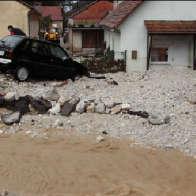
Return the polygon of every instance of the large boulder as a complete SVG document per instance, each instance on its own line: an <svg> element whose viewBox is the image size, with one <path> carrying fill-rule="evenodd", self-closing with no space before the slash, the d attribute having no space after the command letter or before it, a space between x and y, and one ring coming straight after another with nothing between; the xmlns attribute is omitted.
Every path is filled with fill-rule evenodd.
<svg viewBox="0 0 196 196"><path fill-rule="evenodd" d="M61 115L68 116L75 110L75 105L71 103L67 102L65 103L61 106L60 113Z"/></svg>
<svg viewBox="0 0 196 196"><path fill-rule="evenodd" d="M19 123L22 115L18 110L18 112L14 112L9 114L5 114L1 116L1 118L2 122L6 124L7 125L11 125L15 123Z"/></svg>
<svg viewBox="0 0 196 196"><path fill-rule="evenodd" d="M119 114L122 110L122 109L121 105L117 105L111 109L111 113L112 115L117 114Z"/></svg>
<svg viewBox="0 0 196 196"><path fill-rule="evenodd" d="M86 110L86 106L87 108L88 103L83 100L82 100L77 104L76 108L76 112L81 114L85 112Z"/></svg>
<svg viewBox="0 0 196 196"><path fill-rule="evenodd" d="M52 108L52 106L51 102L42 98L36 98L38 99L31 98L30 101L30 105L29 103L31 110L32 108L32 111L37 113L39 114L43 114L48 112L48 110Z"/></svg>
<svg viewBox="0 0 196 196"><path fill-rule="evenodd" d="M1 97L0 100L0 107L4 107L8 109L14 111L18 111L22 113L20 114L24 114L28 112L29 112L29 96L23 96L25 97L20 97L16 99L12 97L8 98L8 96L5 100L5 97Z"/></svg>
<svg viewBox="0 0 196 196"><path fill-rule="evenodd" d="M14 106L13 110L16 111L18 111L22 114L28 113L30 111L29 106L29 97L27 96L23 97L19 97L19 99L15 101L14 102ZM11 106L12 108L12 103Z"/></svg>
<svg viewBox="0 0 196 196"><path fill-rule="evenodd" d="M74 110L75 112L76 106L80 100L78 97L74 97L69 101L65 102L61 107L60 114L64 115L65 116L69 116Z"/></svg>
<svg viewBox="0 0 196 196"><path fill-rule="evenodd" d="M95 112L100 114L104 114L106 110L106 107L104 103L100 102L96 104L95 107Z"/></svg>
<svg viewBox="0 0 196 196"><path fill-rule="evenodd" d="M49 109L49 113L53 115L56 115L60 113L61 107L59 103L58 103L54 105L53 105L51 109Z"/></svg>
<svg viewBox="0 0 196 196"><path fill-rule="evenodd" d="M166 115L168 116L164 116L160 114L153 114L149 115L149 116L148 120L150 124L155 125L161 125L166 124L170 122L170 116Z"/></svg>

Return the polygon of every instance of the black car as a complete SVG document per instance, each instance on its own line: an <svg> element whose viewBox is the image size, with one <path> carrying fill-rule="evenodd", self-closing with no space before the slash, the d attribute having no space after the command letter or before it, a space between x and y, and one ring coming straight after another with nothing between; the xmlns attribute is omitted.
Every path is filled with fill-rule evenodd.
<svg viewBox="0 0 196 196"><path fill-rule="evenodd" d="M50 42L33 39L27 37L21 36L7 36L0 40L0 70L5 71L9 71L14 74L19 81L23 81L27 80L30 76L43 77L54 79L63 78L61 79L69 78L74 79L78 75L88 75L88 71L86 67L81 64L77 62L72 60L64 49L60 47L60 46Z"/></svg>

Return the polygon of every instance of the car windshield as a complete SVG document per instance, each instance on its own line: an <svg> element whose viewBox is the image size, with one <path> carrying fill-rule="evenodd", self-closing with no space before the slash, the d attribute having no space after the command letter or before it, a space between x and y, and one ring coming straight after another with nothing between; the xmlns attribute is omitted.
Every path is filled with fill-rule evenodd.
<svg viewBox="0 0 196 196"><path fill-rule="evenodd" d="M3 44L4 45L9 47L12 48L16 47L16 45L24 39L23 37L15 36L7 36L3 38L2 37L1 41Z"/></svg>

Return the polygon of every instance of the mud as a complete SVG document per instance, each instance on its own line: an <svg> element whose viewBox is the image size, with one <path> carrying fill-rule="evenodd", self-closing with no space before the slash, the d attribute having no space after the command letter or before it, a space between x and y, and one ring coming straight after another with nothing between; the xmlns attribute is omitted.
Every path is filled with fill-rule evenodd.
<svg viewBox="0 0 196 196"><path fill-rule="evenodd" d="M105 141L97 144L95 136L73 136L69 135L62 137L49 137L49 139L29 138L20 133L12 136L0 135L0 190L6 190L19 196L100 196L179 196L192 196L196 195L196 160L190 157L185 156L181 153L176 151L162 151L155 149L146 149L130 145L130 141L124 139L116 140L105 137Z"/></svg>

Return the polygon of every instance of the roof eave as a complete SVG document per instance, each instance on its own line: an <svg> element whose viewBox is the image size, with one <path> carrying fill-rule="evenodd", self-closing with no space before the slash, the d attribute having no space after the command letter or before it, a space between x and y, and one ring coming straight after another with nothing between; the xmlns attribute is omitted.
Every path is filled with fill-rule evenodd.
<svg viewBox="0 0 196 196"><path fill-rule="evenodd" d="M17 1L30 9L34 9L33 6L27 3L22 0L17 0Z"/></svg>
<svg viewBox="0 0 196 196"><path fill-rule="evenodd" d="M102 28L108 31L120 33L120 30L116 27L110 27L106 25L100 25Z"/></svg>

